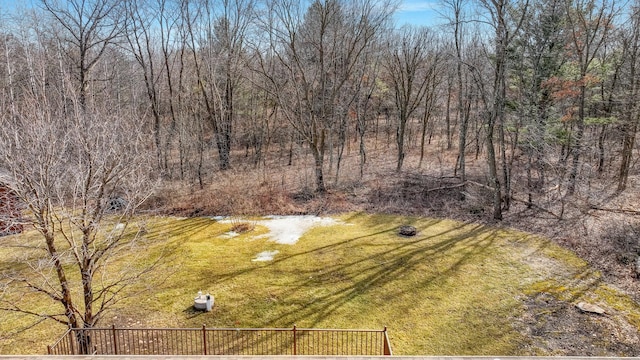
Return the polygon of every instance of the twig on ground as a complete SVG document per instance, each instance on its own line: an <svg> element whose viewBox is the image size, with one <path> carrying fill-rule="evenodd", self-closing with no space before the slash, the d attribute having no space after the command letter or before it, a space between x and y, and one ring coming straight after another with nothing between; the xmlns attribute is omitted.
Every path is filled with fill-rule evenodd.
<svg viewBox="0 0 640 360"><path fill-rule="evenodd" d="M426 192L430 192L442 190L446 190L453 189L465 186L467 184L463 182L463 183L453 185L445 186L429 189L426 190Z"/></svg>
<svg viewBox="0 0 640 360"><path fill-rule="evenodd" d="M475 185L486 189L489 190L493 191L494 189L491 187L487 185L483 184L473 181L467 180L467 183Z"/></svg>
<svg viewBox="0 0 640 360"><path fill-rule="evenodd" d="M638 216L640 216L640 211L633 210L629 209L625 209L605 208L594 205L588 205L591 210L603 211L616 213L627 214Z"/></svg>

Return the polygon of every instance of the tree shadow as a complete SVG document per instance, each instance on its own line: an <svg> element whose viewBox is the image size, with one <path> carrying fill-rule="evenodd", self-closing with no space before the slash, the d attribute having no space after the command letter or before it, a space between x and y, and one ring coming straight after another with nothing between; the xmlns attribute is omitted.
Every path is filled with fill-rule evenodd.
<svg viewBox="0 0 640 360"><path fill-rule="evenodd" d="M284 324L291 325L301 320L313 327L321 323L334 313L358 297L368 294L375 289L386 286L401 277L407 272L416 270L419 266L455 256L457 258L447 267L425 277L410 291L419 291L453 275L473 258L483 253L494 244L498 230L479 224L462 224L444 229L435 233L426 233L427 228L438 225L443 220L421 221L420 234L413 238L404 238L399 236L397 240L383 244L369 256L357 256L325 266L318 275L318 269L287 269L286 264L297 258L334 251L348 252L350 246L362 243L369 239L373 242L378 236L397 232L397 225L374 223L371 227L374 231L365 235L350 238L281 257L263 265L244 268L221 274L207 274L214 284L221 284L240 276L278 266L279 271L299 280L289 285L287 293L298 294L310 288L314 288L326 284L337 283L332 291L316 298L312 301L322 303L322 308L305 306L296 295L281 300L291 304L291 309L272 318L263 319L271 324ZM407 289L399 288L393 291L385 293L384 298L389 299L404 295ZM414 224L418 219L404 218L408 224ZM374 264L362 272L368 262ZM350 286L338 286L341 282Z"/></svg>
<svg viewBox="0 0 640 360"><path fill-rule="evenodd" d="M294 319L306 319L313 326L317 325L346 304L372 290L387 285L402 276L405 272L414 270L418 266L428 262L435 262L441 257L452 256L449 252L462 241L467 241L466 245L457 251L463 254L452 264L447 268L423 279L412 288L411 292L418 292L432 284L451 276L474 256L484 251L493 244L493 239L468 240L483 235L491 236L496 232L489 230L480 224L469 231L428 246L415 246L437 237L441 236L454 230L448 230L441 233L401 244L390 250L386 251L385 256L394 260L382 262L365 273L359 273L361 263L378 257L361 258L354 261L336 265L324 269L323 273L346 273L350 279L361 277L350 286L319 297L314 300L325 304L319 312L316 308L299 308L270 320L277 323ZM307 279L300 282L290 290L294 293L316 285L317 280ZM389 299L404 295L407 289L399 288L393 292L386 293L384 298Z"/></svg>
<svg viewBox="0 0 640 360"><path fill-rule="evenodd" d="M204 230L213 225L217 224L217 221L204 217L199 218L191 218L183 220L169 221L154 225L150 230L148 234L149 237L160 238L169 234L180 234L179 238L191 238L199 234ZM227 230L219 230L208 234L213 238L224 234Z"/></svg>

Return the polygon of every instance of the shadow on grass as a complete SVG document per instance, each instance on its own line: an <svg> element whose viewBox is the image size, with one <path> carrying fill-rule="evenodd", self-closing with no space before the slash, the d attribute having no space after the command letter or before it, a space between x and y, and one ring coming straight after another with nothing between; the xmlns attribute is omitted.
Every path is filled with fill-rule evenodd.
<svg viewBox="0 0 640 360"><path fill-rule="evenodd" d="M324 269L324 273L350 273L350 278L361 277L350 286L319 297L314 300L323 304L322 308L296 308L293 312L285 313L272 320L277 322L298 319L307 319L314 326L321 322L347 303L375 288L383 287L400 277L406 272L414 270L418 266L430 262L434 262L440 257L449 257L453 255L449 252L454 246L458 246L461 241L467 241L466 245L458 251L461 255L449 268L424 278L411 289L398 288L395 292L387 292L384 297L389 300L402 295L408 290L412 292L417 292L442 279L450 277L472 257L481 253L493 244L493 238L473 240L482 235L492 236L495 231L488 230L482 226L478 225L472 229L460 235L426 246L415 247L419 244L453 231L453 229L434 235L401 244L390 250L386 251L385 257L391 260L383 262L363 273L358 273L360 264L378 256L359 259L355 261L336 265ZM300 289L315 286L317 280L305 280L291 290L295 292Z"/></svg>
<svg viewBox="0 0 640 360"><path fill-rule="evenodd" d="M523 257L510 253L502 258L501 251L517 251L517 240L506 240L505 235L519 239L519 234L475 223L458 223L447 220L428 220L398 216L366 217L356 214L343 220L347 223L354 221L369 232L363 235L349 237L346 233L338 233L331 243L321 244L307 250L302 247L319 242L308 242L299 247L289 247L270 263L250 263L225 272L205 270L198 275L213 285L225 285L231 283L250 284L246 281L258 280L250 286L271 286L258 279L273 277L277 295L264 294L275 299L271 305L256 298L250 299L241 306L250 306L252 319L247 321L255 326L289 326L296 324L311 327L326 326L328 322L343 319L363 324L362 317L375 321L386 321L385 325L411 327L405 324L431 320L412 318L417 314L429 317L430 303L448 302L447 291L458 291L456 282L463 278L481 279L486 275L492 277L487 284L481 283L468 294L475 299L481 301L482 286L496 286L501 297L523 284L508 283L523 269L512 272L507 268L511 261L526 264L527 256L553 259L555 250L547 250L553 243L523 241ZM457 348L441 347L437 351L450 351L456 354L472 351L488 353L498 348L510 353L522 351L508 317L519 312L519 300L503 302L497 297L492 304L475 306L462 300L459 307L444 307L450 309L440 314L448 319L431 329L457 330L449 327L452 321L464 321L466 334L453 335ZM570 274L556 274L564 280L548 285L571 289L562 296L569 302L577 301L588 292L599 286L602 280L586 267L569 265ZM419 231L418 235L410 238L397 236L398 224L415 225ZM415 330L397 329L398 337L428 336L429 332L413 334ZM485 274L482 266L493 260L494 254L506 264L497 264ZM242 287L249 291L242 297L262 296L262 290L251 293L251 287ZM500 248L506 241L514 245L513 249ZM504 281L500 278L502 270L510 272ZM506 318L492 319L496 316L493 312L504 314ZM430 340L403 340L412 343L423 341L429 344ZM557 254L559 263L564 263L563 254ZM440 286L449 286L448 290L437 291ZM463 279L464 286L476 286ZM463 298L468 289L460 289ZM442 310L443 306L435 305L435 309ZM348 320L351 312L356 319ZM549 287L548 292L560 291ZM509 298L519 295L508 293Z"/></svg>
<svg viewBox="0 0 640 360"><path fill-rule="evenodd" d="M272 261L263 263L264 265L257 267L250 267L221 274L211 274L212 284L219 284L242 275L263 269L276 266L282 263L290 261L294 258L321 253L345 246L352 243L368 238L372 238L384 234L393 233L397 231L397 226L390 227L375 223L370 228L379 227L384 228L369 234L347 239L343 241L329 244L305 251L286 256L280 256ZM435 237L444 235L458 229L455 228L424 239L429 239ZM357 218L360 214L356 214L344 220L345 223L349 223L349 221ZM436 225L441 220L435 220L427 225ZM405 222L412 225L416 220L409 222ZM355 263L366 261L366 258ZM460 228L466 226L464 223ZM412 244L408 242L405 244Z"/></svg>
<svg viewBox="0 0 640 360"><path fill-rule="evenodd" d="M484 252L494 244L494 239L498 230L477 224L461 224L436 233L412 238L398 238L380 245L373 254L366 256L356 254L346 261L338 261L321 269L323 275L311 277L305 275L317 275L317 269L306 270L298 268L287 269L286 263L300 257L319 255L330 251L341 250L347 252L356 250L348 247L360 242L363 246L375 242L380 235L396 233L397 225L390 226L375 222L370 227L377 231L365 235L351 238L278 258L261 266L253 266L221 274L211 274L204 275L211 279L213 284L220 284L255 271L263 271L273 267L285 268L284 272L296 279L300 279L289 287L287 293L294 294L332 282L337 283L330 293L317 297L312 301L322 306L307 306L302 299L292 297L287 300L291 303L290 310L266 321L272 324L285 324L290 325L298 321L305 320L312 326L316 326L346 304L374 289L382 287L396 280L406 272L415 270L420 266L456 255L457 259L448 268L427 276L412 289L399 288L395 291L386 293L384 298L389 299L402 295L407 291L419 291L440 280L450 277L472 258ZM423 233L426 228L438 225L442 220L434 220L420 227ZM417 219L403 218L405 224L414 224ZM338 286L341 282L350 286ZM368 266L369 261L376 265ZM455 253L451 253L455 246Z"/></svg>
<svg viewBox="0 0 640 360"><path fill-rule="evenodd" d="M152 229L149 233L149 236L155 238L170 237L174 240L200 238L202 232L211 226L212 226L218 223L214 220L202 217L204 218L191 218L183 220L166 221L158 224L154 224ZM225 228L224 230L220 230L206 234L208 238L214 238L223 234L229 230ZM179 236L174 235L168 236L171 234L179 234Z"/></svg>
<svg viewBox="0 0 640 360"><path fill-rule="evenodd" d="M197 310L192 306L188 306L190 307L185 308L182 312L187 319L194 319L200 317L205 314L205 311L201 310Z"/></svg>

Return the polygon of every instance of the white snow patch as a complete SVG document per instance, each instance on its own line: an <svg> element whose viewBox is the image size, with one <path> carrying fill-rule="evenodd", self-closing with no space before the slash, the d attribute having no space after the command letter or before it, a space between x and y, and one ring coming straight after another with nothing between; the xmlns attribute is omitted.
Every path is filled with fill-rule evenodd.
<svg viewBox="0 0 640 360"><path fill-rule="evenodd" d="M255 262L272 261L275 255L279 253L278 249L273 251L264 251L256 255L256 258L255 258L251 260Z"/></svg>
<svg viewBox="0 0 640 360"><path fill-rule="evenodd" d="M123 223L119 223L115 226L115 230L123 230L125 228L125 224Z"/></svg>
<svg viewBox="0 0 640 360"><path fill-rule="evenodd" d="M279 244L293 245L310 229L317 226L330 226L342 223L330 217L321 217L310 215L300 215L298 216L268 216L261 220L252 221L253 223L267 227L269 229L269 233L254 238L257 239L267 237ZM221 223L228 223L242 221L242 219L233 219L222 217L214 217L213 219Z"/></svg>
<svg viewBox="0 0 640 360"><path fill-rule="evenodd" d="M234 231L230 231L221 235L221 237L226 238L233 238L239 236L239 233L238 233Z"/></svg>
<svg viewBox="0 0 640 360"><path fill-rule="evenodd" d="M264 226L270 230L267 236L279 244L293 245L310 229L317 226L330 226L339 223L335 219L328 217L320 217L308 215L302 216L268 216L266 220L261 220L257 223Z"/></svg>

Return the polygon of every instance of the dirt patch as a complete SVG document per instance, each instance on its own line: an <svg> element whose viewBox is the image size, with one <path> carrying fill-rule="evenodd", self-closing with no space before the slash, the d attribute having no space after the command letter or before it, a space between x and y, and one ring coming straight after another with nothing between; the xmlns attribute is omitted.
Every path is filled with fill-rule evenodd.
<svg viewBox="0 0 640 360"><path fill-rule="evenodd" d="M531 276L541 278L558 277L568 277L571 272L567 268L566 266L559 261L554 259L547 256L538 256L538 254L528 254L523 258L523 262L526 262L530 267L532 271Z"/></svg>
<svg viewBox="0 0 640 360"><path fill-rule="evenodd" d="M527 343L522 345L522 352L529 354L544 354L558 356L640 356L640 341L637 331L626 321L622 315L607 309L607 314L601 315L583 312L573 304L559 300L548 294L543 293L524 300L525 315L516 322L516 327L527 337Z"/></svg>

